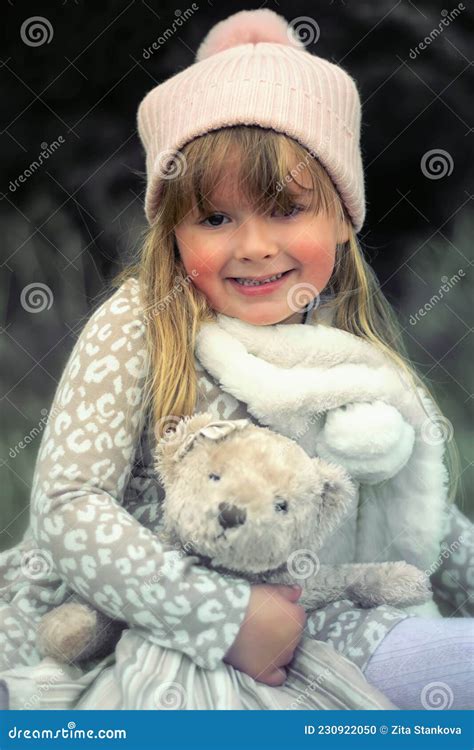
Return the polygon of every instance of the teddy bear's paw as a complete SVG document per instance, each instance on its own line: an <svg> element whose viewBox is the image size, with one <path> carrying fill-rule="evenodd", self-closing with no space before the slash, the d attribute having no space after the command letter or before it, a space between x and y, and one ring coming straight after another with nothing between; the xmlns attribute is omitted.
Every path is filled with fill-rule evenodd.
<svg viewBox="0 0 474 750"><path fill-rule="evenodd" d="M88 645L94 638L97 625L97 613L87 605L73 602L64 604L47 613L41 620L38 627L37 640L37 647L40 655L52 657L61 662L73 662L85 651Z"/></svg>
<svg viewBox="0 0 474 750"><path fill-rule="evenodd" d="M396 606L406 606L423 603L431 598L432 592L430 582L428 576L421 570L414 566L403 561L399 561L392 563L386 563L380 581L380 593L384 603Z"/></svg>
<svg viewBox="0 0 474 750"><path fill-rule="evenodd" d="M361 566L362 570L358 574L356 584L351 587L350 598L362 607L368 608L385 604L402 607L422 603L430 599L432 594L429 579L421 570L403 561L395 562L378 563Z"/></svg>

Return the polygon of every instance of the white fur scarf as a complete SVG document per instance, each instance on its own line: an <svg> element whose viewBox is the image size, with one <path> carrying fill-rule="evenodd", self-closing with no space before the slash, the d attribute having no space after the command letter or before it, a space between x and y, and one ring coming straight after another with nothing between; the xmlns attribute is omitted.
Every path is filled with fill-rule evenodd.
<svg viewBox="0 0 474 750"><path fill-rule="evenodd" d="M388 357L371 344L352 334L320 323L259 326L220 314L216 323L203 324L198 332L195 353L202 365L220 384L222 389L247 405L248 412L261 424L294 439L312 456L321 455L322 431L332 411L348 405L382 401L399 411L412 435L409 454L395 475L378 483L365 484L361 481L355 524L356 541L350 554L353 562L371 562L403 559L427 571L438 558L446 519L447 471L443 461L444 445L436 426L439 415L425 392L418 388L419 400L403 372L392 364ZM373 435L373 423L354 425L352 441L356 445L385 440L384 429ZM342 453L340 463L346 468Z"/></svg>

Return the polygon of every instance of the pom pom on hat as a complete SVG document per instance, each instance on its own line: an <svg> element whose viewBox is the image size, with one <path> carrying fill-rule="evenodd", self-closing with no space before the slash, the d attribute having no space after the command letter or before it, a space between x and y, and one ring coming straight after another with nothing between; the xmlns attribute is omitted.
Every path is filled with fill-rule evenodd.
<svg viewBox="0 0 474 750"><path fill-rule="evenodd" d="M197 50L196 62L199 62L215 54L236 46L250 43L255 44L261 42L281 44L290 46L298 49L305 50L305 46L298 38L286 19L269 9L260 9L248 11L241 11L216 24L207 35Z"/></svg>

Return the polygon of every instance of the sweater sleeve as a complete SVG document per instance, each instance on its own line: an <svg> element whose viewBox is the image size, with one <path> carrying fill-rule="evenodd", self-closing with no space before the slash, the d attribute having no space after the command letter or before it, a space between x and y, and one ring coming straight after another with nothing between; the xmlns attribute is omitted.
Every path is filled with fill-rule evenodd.
<svg viewBox="0 0 474 750"><path fill-rule="evenodd" d="M455 616L474 617L474 524L461 511L456 505L451 505L447 516L446 529L439 557L430 571L434 595L442 602L446 611L445 616Z"/></svg>
<svg viewBox="0 0 474 750"><path fill-rule="evenodd" d="M242 580L224 577L196 564L197 558L180 556L162 544L157 536L138 522L123 506L124 492L138 447L147 361L145 330L136 279L129 279L93 314L81 332L65 367L54 398L36 462L31 499L31 529L37 544L57 574L74 591L103 613L146 631L148 639L165 647L185 652L198 666L214 669L233 643L244 618L250 596L250 585Z"/></svg>

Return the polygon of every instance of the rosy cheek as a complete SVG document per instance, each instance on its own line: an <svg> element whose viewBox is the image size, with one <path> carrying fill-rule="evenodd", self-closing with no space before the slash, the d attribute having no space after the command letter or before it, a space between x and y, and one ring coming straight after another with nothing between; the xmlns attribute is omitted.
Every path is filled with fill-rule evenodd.
<svg viewBox="0 0 474 750"><path fill-rule="evenodd" d="M198 255L194 254L187 259L185 266L188 274L192 273L194 286L207 296L212 293L218 280L219 272L219 268L215 267L215 259L209 256L205 258Z"/></svg>
<svg viewBox="0 0 474 750"><path fill-rule="evenodd" d="M196 238L192 232L183 231L177 234L177 241L183 263L188 273L194 272L195 278L203 278L207 276L211 273L216 261L215 253L211 252L209 246Z"/></svg>
<svg viewBox="0 0 474 750"><path fill-rule="evenodd" d="M297 247L294 251L294 255L303 267L311 268L314 270L319 267L326 269L334 263L335 249L329 242L323 242L315 244L314 240L303 243L299 243Z"/></svg>

